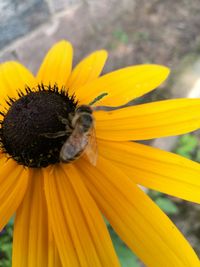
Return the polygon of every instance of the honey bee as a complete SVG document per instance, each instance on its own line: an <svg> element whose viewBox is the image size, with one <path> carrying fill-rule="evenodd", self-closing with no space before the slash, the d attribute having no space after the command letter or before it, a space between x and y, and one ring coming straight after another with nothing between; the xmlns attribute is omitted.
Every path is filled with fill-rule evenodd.
<svg viewBox="0 0 200 267"><path fill-rule="evenodd" d="M73 116L71 124L73 129L70 135L61 148L60 153L60 161L65 163L69 163L77 159L84 153L86 154L91 164L96 165L97 157L97 146L95 137L94 122L93 112L92 108L88 105L80 105L75 111L75 115ZM66 131L68 130L66 126Z"/></svg>
<svg viewBox="0 0 200 267"><path fill-rule="evenodd" d="M70 135L61 148L60 153L60 161L67 163L71 162L77 159L84 153L85 153L89 160L91 164L95 166L97 161L97 155L98 157L97 148L96 137L95 133L93 111L97 111L102 109L102 106L90 107L107 95L107 93L103 93L98 96L88 105L81 105L75 110L75 114L72 119L72 131ZM66 132L68 132L68 126L66 123Z"/></svg>
<svg viewBox="0 0 200 267"><path fill-rule="evenodd" d="M64 136L69 135L64 143L61 148L59 156L61 162L69 163L79 158L83 154L85 153L89 160L91 164L95 166L97 161L97 146L95 133L93 111L102 110L103 106L90 107L105 96L107 95L107 93L103 93L98 96L88 105L81 105L75 110L75 114L71 117L71 124L69 127L69 122L67 118L59 117L59 118L66 127L64 131L60 131L55 133L44 133L40 135L46 138L56 138Z"/></svg>

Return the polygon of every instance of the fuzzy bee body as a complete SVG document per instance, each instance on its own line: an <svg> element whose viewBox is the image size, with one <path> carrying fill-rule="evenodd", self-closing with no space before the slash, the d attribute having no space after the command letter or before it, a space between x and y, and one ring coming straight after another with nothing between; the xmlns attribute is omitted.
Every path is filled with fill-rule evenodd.
<svg viewBox="0 0 200 267"><path fill-rule="evenodd" d="M77 159L85 152L89 159L92 164L95 165L96 163L96 146L94 130L94 119L92 113L92 109L90 106L86 105L81 105L76 109L74 117L72 119L72 132L61 148L60 153L60 161L65 163L69 163Z"/></svg>

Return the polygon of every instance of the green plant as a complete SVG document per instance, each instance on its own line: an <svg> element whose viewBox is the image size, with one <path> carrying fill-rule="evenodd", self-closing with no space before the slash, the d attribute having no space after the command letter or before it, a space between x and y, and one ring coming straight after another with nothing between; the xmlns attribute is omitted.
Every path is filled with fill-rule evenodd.
<svg viewBox="0 0 200 267"><path fill-rule="evenodd" d="M108 227L113 243L117 254L120 261L122 267L138 267L140 266L136 256L132 253L132 252L123 242L114 231L111 227L110 224Z"/></svg>
<svg viewBox="0 0 200 267"><path fill-rule="evenodd" d="M178 141L177 147L176 147L174 152L182 156L186 157L190 159L194 159L195 161L195 153L198 147L198 140L197 136L196 136L192 134L187 134L182 136L181 136Z"/></svg>
<svg viewBox="0 0 200 267"><path fill-rule="evenodd" d="M0 245L1 243L0 252L0 267L9 267L11 266L12 250L12 245L13 227L13 219L11 219L7 226L5 228L0 234Z"/></svg>
<svg viewBox="0 0 200 267"><path fill-rule="evenodd" d="M168 197L166 195L156 191L150 190L149 190L148 194L154 201L166 214L171 215L177 214L179 212L178 208L174 202Z"/></svg>

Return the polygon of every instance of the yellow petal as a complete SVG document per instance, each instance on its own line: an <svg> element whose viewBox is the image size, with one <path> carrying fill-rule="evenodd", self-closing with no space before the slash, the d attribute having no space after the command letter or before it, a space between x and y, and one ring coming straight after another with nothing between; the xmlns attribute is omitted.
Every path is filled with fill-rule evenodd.
<svg viewBox="0 0 200 267"><path fill-rule="evenodd" d="M77 266L88 267L93 266L97 267L112 266L119 266L118 261L116 256L108 233L105 224L97 207L81 180L75 168L70 165L66 165L62 166L58 166L46 173L45 178L45 190L48 208L49 216L58 249L60 254L63 266L71 266L75 267Z"/></svg>
<svg viewBox="0 0 200 267"><path fill-rule="evenodd" d="M194 162L169 152L163 151L159 149L144 145L130 142L118 143L120 142L111 142L99 141L99 153L111 160L125 172L134 182L156 190L194 202L200 203L200 164Z"/></svg>
<svg viewBox="0 0 200 267"><path fill-rule="evenodd" d="M11 217L15 212L20 204L23 198L27 188L28 178L28 171L24 169L11 159L9 160L4 157L1 157L0 160L0 215L0 232L2 229L7 223Z"/></svg>
<svg viewBox="0 0 200 267"><path fill-rule="evenodd" d="M24 199L17 212L15 220L14 229L13 252L13 267L34 267L38 266L45 267L61 267L61 265L58 254L56 250L55 243L52 236L51 230L48 226L48 221L46 204L44 194L44 186L42 174L41 170L30 170L30 181L28 189Z"/></svg>
<svg viewBox="0 0 200 267"><path fill-rule="evenodd" d="M37 77L38 83L42 83L46 85L52 84L51 85L57 84L60 87L65 86L71 72L73 55L73 50L72 46L69 42L65 41L61 41L52 47L49 51L44 59L38 72Z"/></svg>
<svg viewBox="0 0 200 267"><path fill-rule="evenodd" d="M109 94L96 103L96 105L101 105L116 106L124 104L131 100L140 96L154 89L158 86L165 80L169 73L169 69L167 67L156 65L140 65L136 66L133 66L121 69L107 74L94 81L90 82L76 90L76 95L80 102L85 104L89 103L98 96L103 93Z"/></svg>
<svg viewBox="0 0 200 267"><path fill-rule="evenodd" d="M96 168L83 159L79 160L76 165L80 172L84 181L102 212L107 218L115 230L124 241L142 260L148 267L159 267L163 266L168 267L179 267L200 266L199 260L187 241L185 239L164 213L146 196L144 192L137 187L135 183L128 178L122 171L114 166L110 161L106 160L99 156L98 160L98 164Z"/></svg>
<svg viewBox="0 0 200 267"><path fill-rule="evenodd" d="M128 107L118 110L106 112L102 111L95 112L97 137L104 139L116 141L141 140L151 139L155 138L181 134L198 129L200 126L200 99L175 99L173 100L168 100Z"/></svg>
<svg viewBox="0 0 200 267"><path fill-rule="evenodd" d="M49 221L48 225L49 229L48 234L48 265L46 266L51 267L63 267L62 263L61 262L57 247L55 242L55 238L54 238L50 223Z"/></svg>
<svg viewBox="0 0 200 267"><path fill-rule="evenodd" d="M3 107L7 107L5 100L8 100L8 97L15 98L19 98L18 94L16 94L20 91L25 92L25 86L29 86L31 88L35 86L36 85L36 81L33 75L22 65L17 62L11 61L0 65L0 103Z"/></svg>
<svg viewBox="0 0 200 267"><path fill-rule="evenodd" d="M84 85L85 84L94 80L99 76L104 66L105 62L107 58L107 52L104 50L99 50L91 54L80 62L73 70L68 82L67 83L67 88L69 88L71 94L76 93L76 89Z"/></svg>

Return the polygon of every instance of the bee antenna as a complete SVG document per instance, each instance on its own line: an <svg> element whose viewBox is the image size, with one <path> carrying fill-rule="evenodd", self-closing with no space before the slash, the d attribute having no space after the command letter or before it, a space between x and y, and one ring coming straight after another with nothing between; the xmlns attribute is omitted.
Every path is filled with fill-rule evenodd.
<svg viewBox="0 0 200 267"><path fill-rule="evenodd" d="M103 93L101 94L95 98L94 99L93 101L89 103L90 106L95 104L95 103L99 101L104 97L109 94L107 93Z"/></svg>

